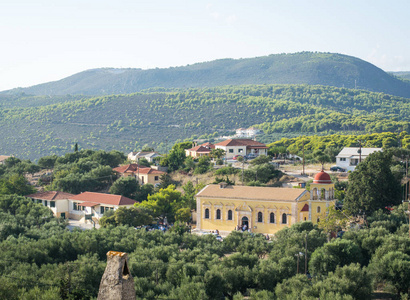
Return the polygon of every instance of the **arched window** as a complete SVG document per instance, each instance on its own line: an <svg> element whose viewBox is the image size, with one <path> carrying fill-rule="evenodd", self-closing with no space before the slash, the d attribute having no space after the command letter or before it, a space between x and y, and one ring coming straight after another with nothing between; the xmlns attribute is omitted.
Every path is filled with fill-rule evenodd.
<svg viewBox="0 0 410 300"><path fill-rule="evenodd" d="M232 210L228 210L228 218L226 219L231 220L233 219Z"/></svg>
<svg viewBox="0 0 410 300"><path fill-rule="evenodd" d="M270 223L275 223L275 215L272 211L272 213L270 213Z"/></svg>
<svg viewBox="0 0 410 300"><path fill-rule="evenodd" d="M317 213L320 213L321 211L321 207L319 205L317 208Z"/></svg>
<svg viewBox="0 0 410 300"><path fill-rule="evenodd" d="M313 200L317 200L318 198L318 193L319 195L317 188L314 188L312 191L312 198Z"/></svg>
<svg viewBox="0 0 410 300"><path fill-rule="evenodd" d="M320 195L320 199L323 200L325 199L325 189L321 189Z"/></svg>
<svg viewBox="0 0 410 300"><path fill-rule="evenodd" d="M320 221L320 218L317 218L317 223L321 222Z"/></svg>
<svg viewBox="0 0 410 300"><path fill-rule="evenodd" d="M203 218L208 219L209 219L209 210L207 207L205 210L205 217Z"/></svg>
<svg viewBox="0 0 410 300"><path fill-rule="evenodd" d="M216 219L219 220L221 219L221 211L222 210L218 209L216 211Z"/></svg>
<svg viewBox="0 0 410 300"><path fill-rule="evenodd" d="M262 223L263 221L263 216L262 212L258 212L257 219L259 223Z"/></svg>
<svg viewBox="0 0 410 300"><path fill-rule="evenodd" d="M287 217L286 213L283 213L282 216L282 224L287 224Z"/></svg>

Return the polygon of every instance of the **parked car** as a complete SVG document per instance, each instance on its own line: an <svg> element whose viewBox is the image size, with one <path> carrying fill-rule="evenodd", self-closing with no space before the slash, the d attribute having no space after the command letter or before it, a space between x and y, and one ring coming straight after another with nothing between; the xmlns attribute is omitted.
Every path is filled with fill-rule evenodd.
<svg viewBox="0 0 410 300"><path fill-rule="evenodd" d="M236 160L240 157L242 157L242 155L235 155L233 158L233 160Z"/></svg>
<svg viewBox="0 0 410 300"><path fill-rule="evenodd" d="M257 155L253 153L248 153L250 154L245 155L245 158L249 160L253 159L257 157Z"/></svg>
<svg viewBox="0 0 410 300"><path fill-rule="evenodd" d="M332 166L330 169L330 171L341 172L345 172L345 169L342 168L338 166Z"/></svg>

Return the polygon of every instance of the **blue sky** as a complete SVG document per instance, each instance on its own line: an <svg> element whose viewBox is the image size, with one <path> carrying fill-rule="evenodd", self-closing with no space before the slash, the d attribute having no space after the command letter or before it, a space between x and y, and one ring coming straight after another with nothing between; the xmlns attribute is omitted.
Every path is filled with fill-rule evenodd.
<svg viewBox="0 0 410 300"><path fill-rule="evenodd" d="M103 67L162 68L172 66L179 66L222 58L239 58L305 51L333 52L355 56L370 62L387 71L410 71L410 0L381 1L354 0L282 0L218 0L211 1L191 0L152 0L148 1L130 0L0 0L0 90L27 86L57 80L87 69Z"/></svg>

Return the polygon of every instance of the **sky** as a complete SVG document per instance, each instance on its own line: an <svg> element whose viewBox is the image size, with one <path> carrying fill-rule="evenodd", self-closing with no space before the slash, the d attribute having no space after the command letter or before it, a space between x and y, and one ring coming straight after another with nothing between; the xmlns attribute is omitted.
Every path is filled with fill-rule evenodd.
<svg viewBox="0 0 410 300"><path fill-rule="evenodd" d="M60 79L88 69L105 67L124 68L164 68L184 65L224 58L246 58L273 54L309 51L340 53L357 57L367 61L386 71L410 71L410 0L404 0L342 0L216 0L212 1L192 0L18 0L0 0L0 91L18 87L25 87Z"/></svg>

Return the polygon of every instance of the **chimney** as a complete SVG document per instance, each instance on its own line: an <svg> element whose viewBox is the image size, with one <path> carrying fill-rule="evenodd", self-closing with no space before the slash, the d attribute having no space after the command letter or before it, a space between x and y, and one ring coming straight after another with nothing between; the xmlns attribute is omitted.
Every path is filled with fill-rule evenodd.
<svg viewBox="0 0 410 300"><path fill-rule="evenodd" d="M134 281L129 270L127 258L127 253L114 251L109 251L107 254L107 265L104 273L101 280L100 285L98 296L97 300L135 300L136 298L134 285Z"/></svg>

